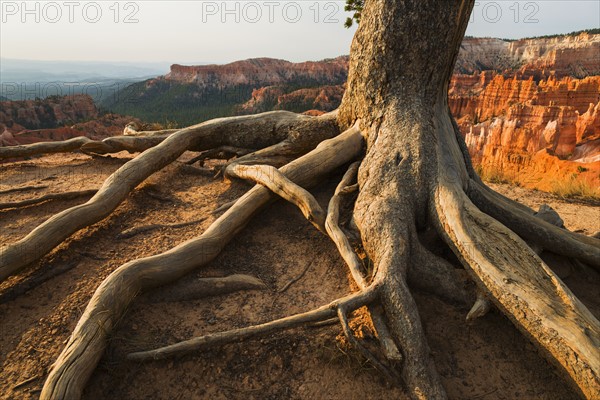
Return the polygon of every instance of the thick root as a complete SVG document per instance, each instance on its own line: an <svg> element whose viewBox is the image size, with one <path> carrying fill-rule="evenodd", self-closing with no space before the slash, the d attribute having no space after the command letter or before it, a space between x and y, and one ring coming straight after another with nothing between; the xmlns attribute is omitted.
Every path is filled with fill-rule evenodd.
<svg viewBox="0 0 600 400"><path fill-rule="evenodd" d="M128 354L127 359L138 361L148 361L183 355L211 347L242 340L257 336L316 322L327 320L337 315L338 308L343 307L348 310L354 310L372 302L378 293L374 286L368 290L359 292L334 301L326 305L310 311L276 320L266 323L202 336L168 346L153 350Z"/></svg>
<svg viewBox="0 0 600 400"><path fill-rule="evenodd" d="M352 191L347 189L356 178L360 162L357 162L350 165L347 171L338 185L329 203L325 225L327 232L336 246L340 254L346 263L357 286L362 289L366 288L368 283L365 275L362 270L361 262L354 251L350 242L345 234L342 230L339 223L341 202L344 195ZM402 356L390 333L383 316L383 310L379 307L372 305L368 307L373 324L386 357L390 360L398 362L402 360ZM392 381L398 380L390 374L387 368L380 368L387 377ZM380 365L379 361L372 360L373 356L366 356L376 366ZM349 341L352 343L356 341L353 337L351 338L346 331ZM344 322L340 315L340 320L344 327ZM355 186L357 190L359 186Z"/></svg>
<svg viewBox="0 0 600 400"><path fill-rule="evenodd" d="M128 195L133 189L149 176L174 161L186 150L205 146L211 148L221 145L233 145L241 147L268 146L273 141L278 142L305 129L319 129L323 139L336 135L337 127L333 118L313 118L286 112L272 112L253 116L235 117L212 120L177 132L158 145L141 154L121 167L107 179L96 195L86 203L66 210L54 216L39 226L24 238L15 243L0 249L0 282L29 264L39 259L74 233L108 216ZM135 140L143 138L129 137ZM265 132L272 132L268 136Z"/></svg>
<svg viewBox="0 0 600 400"><path fill-rule="evenodd" d="M80 149L83 145L92 141L93 140L82 136L63 141L55 142L43 142L26 145L0 147L0 160L14 158L19 158L28 157L41 154L45 154L67 152L71 152Z"/></svg>
<svg viewBox="0 0 600 400"><path fill-rule="evenodd" d="M600 240L563 229L540 218L536 218L535 212L521 205L517 206L515 202L511 201L476 182L471 180L468 187L468 196L479 209L497 220L524 239L553 252L561 255L580 260L600 270Z"/></svg>
<svg viewBox="0 0 600 400"><path fill-rule="evenodd" d="M119 136L110 137L100 141L90 139L86 137L78 137L64 141L48 142L43 142L27 145L0 147L0 160L15 158L21 158L48 154L57 153L66 153L76 151L81 151L87 154L105 154L116 153L122 151L127 151L131 153L141 152L146 150L159 144L169 137L173 133L147 137Z"/></svg>
<svg viewBox="0 0 600 400"><path fill-rule="evenodd" d="M86 143L81 146L80 150L87 154L110 154L125 151L132 153L142 152L158 145L167 139L172 134L147 137L140 137L122 136L110 137L100 141L91 141Z"/></svg>
<svg viewBox="0 0 600 400"><path fill-rule="evenodd" d="M227 169L227 174L232 177L251 181L264 186L276 194L298 207L308 221L316 227L321 232L326 233L324 226L326 215L315 198L306 190L295 184L283 175L279 170L274 167L266 165L260 165L248 166L236 164Z"/></svg>
<svg viewBox="0 0 600 400"><path fill-rule="evenodd" d="M472 273L481 290L506 314L525 335L531 338L548 357L562 369L586 398L600 398L600 323L543 262L517 235L494 219L478 210L458 186L443 182L437 189L434 204L435 213L432 217L439 219L441 233L468 270ZM540 220L541 226L549 232L560 229Z"/></svg>
<svg viewBox="0 0 600 400"><path fill-rule="evenodd" d="M396 341L401 346L404 358L400 375L411 397L417 399L446 399L446 394L441 382L441 379L430 356L430 352L421 323L417 307L407 285L405 275L408 248L403 250L396 247L397 253L393 254L388 253L379 262L377 274L381 276L382 284L381 299L391 331Z"/></svg>
<svg viewBox="0 0 600 400"><path fill-rule="evenodd" d="M255 213L274 199L274 195L267 189L261 186L256 186L243 196L239 201L217 220L199 237L184 243L165 253L129 262L112 273L95 292L63 351L55 363L47 379L41 394L41 400L58 399L79 399L86 383L104 352L107 337L120 319L131 302L139 292L175 281L189 272L215 258L229 241L247 224ZM363 139L359 130L351 129L332 139L324 141L316 149L282 168L282 172L291 180L300 185L308 187L317 183L328 173L358 156L363 146Z"/></svg>

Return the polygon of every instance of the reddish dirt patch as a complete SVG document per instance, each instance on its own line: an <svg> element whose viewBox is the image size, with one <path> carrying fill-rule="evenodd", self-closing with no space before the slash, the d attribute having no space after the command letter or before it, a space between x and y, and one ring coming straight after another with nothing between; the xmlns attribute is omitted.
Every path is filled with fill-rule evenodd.
<svg viewBox="0 0 600 400"><path fill-rule="evenodd" d="M260 213L216 260L190 277L246 273L261 278L270 290L241 292L230 295L184 302L158 302L151 292L138 297L114 334L83 396L88 399L357 399L406 398L401 389L390 385L341 339L339 325L294 330L173 360L141 364L124 361L125 353L157 347L202 334L262 322L322 305L351 290L345 267L331 242L315 230L293 206L280 202ZM74 235L36 265L0 285L0 298L50 269L72 264L73 268L10 301L0 303L0 399L36 399L48 371L97 286L112 271L129 260L162 252L204 231L215 218L210 211L240 195L249 187L242 183L230 184L186 173L177 162L147 180L110 217ZM415 293L433 355L451 399L573 399L577 397L536 350L502 315L495 311L470 325L464 322L467 310L448 304L428 294ZM0 195L0 202L19 200L53 192L99 187L104 179L132 156L122 153L110 158L92 158L81 155L57 155L0 166L0 189L29 185L45 185L44 190ZM533 207L546 202L559 211L570 229L591 233L600 230L600 208L589 204L567 202L547 194L506 186L494 188ZM0 243L16 241L50 216L81 201L47 203L17 210L0 211ZM569 262L547 255L548 262L597 317L600 313L600 301L597 291L600 279L596 272L574 268ZM206 215L205 222L184 228L149 231L125 240L118 239L118 233L135 226L193 220ZM313 191L321 202L326 204L339 175ZM275 292L311 264L306 274L283 293ZM371 340L367 329L364 340Z"/></svg>

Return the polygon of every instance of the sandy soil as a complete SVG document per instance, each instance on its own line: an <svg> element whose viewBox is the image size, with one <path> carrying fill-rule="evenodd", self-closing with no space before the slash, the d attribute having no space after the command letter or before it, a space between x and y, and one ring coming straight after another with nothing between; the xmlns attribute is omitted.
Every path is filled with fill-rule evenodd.
<svg viewBox="0 0 600 400"><path fill-rule="evenodd" d="M84 399L361 399L406 398L401 389L390 385L343 340L339 326L298 329L169 361L140 364L124 361L126 352L152 348L210 332L262 322L322 305L351 291L345 267L331 242L318 232L290 205L280 202L260 214L215 261L189 278L246 273L261 278L270 290L241 292L230 295L182 302L158 301L153 293L143 295L134 303L114 334L105 355L85 391ZM240 182L232 185L184 172L179 161L147 180L108 218L72 236L34 267L0 284L0 399L37 399L49 367L59 353L96 287L108 274L127 261L166 250L204 231L215 218L210 211L240 195L248 186ZM571 399L578 398L525 338L497 311L469 325L464 322L467 310L446 303L429 294L416 291L415 295L436 364L451 399ZM0 202L14 201L56 192L99 187L104 179L132 156L121 154L114 157L92 159L83 155L57 155L0 166L0 190L29 185L41 185L47 188L0 195ZM547 194L514 187L493 185L495 189L534 208L547 202L561 214L568 228L590 234L600 229L600 206L563 200ZM85 200L81 199L0 211L0 244L16 241L52 215ZM591 270L576 268L567 260L545 255L550 264L596 316L600 316L599 275ZM122 241L117 234L136 226L194 220L206 215L203 223L176 229L168 228L146 232ZM340 176L335 176L313 191L324 205ZM29 283L55 270L66 271L27 291ZM282 294L276 292L310 265L305 275ZM366 341L373 340L368 328L361 327Z"/></svg>

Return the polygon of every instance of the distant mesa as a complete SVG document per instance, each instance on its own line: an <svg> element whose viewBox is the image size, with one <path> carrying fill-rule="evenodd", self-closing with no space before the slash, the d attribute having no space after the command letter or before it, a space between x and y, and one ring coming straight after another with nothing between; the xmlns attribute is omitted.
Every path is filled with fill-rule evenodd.
<svg viewBox="0 0 600 400"><path fill-rule="evenodd" d="M550 190L557 179L583 179L593 186L600 187L600 34L584 32L576 34L508 41L494 38L467 38L463 41L449 90L449 106L459 125L477 168L485 175L494 179L514 181L525 186ZM257 58L220 65L185 66L173 64L168 74L128 86L102 105L116 114L101 115L90 97L80 96L24 102L0 102L0 121L6 128L1 139L3 145L40 140L58 140L79 135L98 137L120 134L132 118L121 115L131 115L143 121L186 126L216 117L281 110L317 115L337 109L342 99L348 74L349 57L343 56L332 59L297 63L269 58Z"/></svg>

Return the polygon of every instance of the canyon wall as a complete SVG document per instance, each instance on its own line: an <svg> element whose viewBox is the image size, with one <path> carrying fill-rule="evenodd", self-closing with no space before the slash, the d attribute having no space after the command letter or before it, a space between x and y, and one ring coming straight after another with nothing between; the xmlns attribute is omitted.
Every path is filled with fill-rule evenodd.
<svg viewBox="0 0 600 400"><path fill-rule="evenodd" d="M517 40L511 41L493 38L467 38L463 41L455 68L455 72L459 74L470 74L487 70L499 72L511 71L520 77L533 77L538 80L554 76L559 78L567 76L582 78L589 76L600 75L600 34L592 34L584 32L578 34Z"/></svg>
<svg viewBox="0 0 600 400"><path fill-rule="evenodd" d="M600 36L584 33L574 36L521 40L508 42L497 39L472 39L464 43L449 90L449 106L459 125L475 164L482 174L489 179L515 182L524 186L552 191L565 186L565 182L586 186L600 195Z"/></svg>

